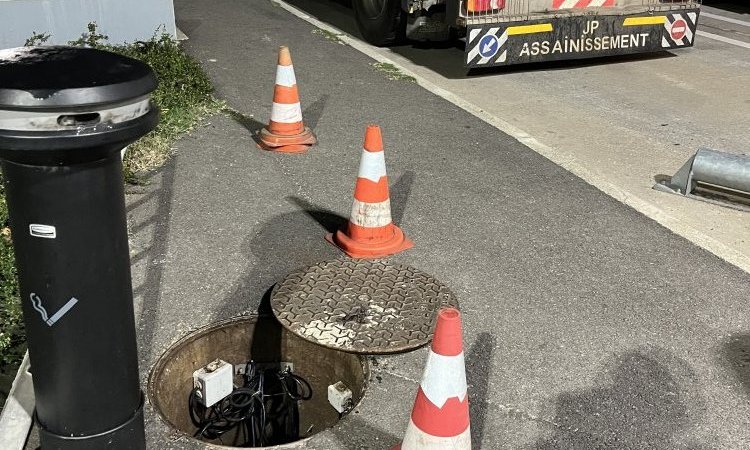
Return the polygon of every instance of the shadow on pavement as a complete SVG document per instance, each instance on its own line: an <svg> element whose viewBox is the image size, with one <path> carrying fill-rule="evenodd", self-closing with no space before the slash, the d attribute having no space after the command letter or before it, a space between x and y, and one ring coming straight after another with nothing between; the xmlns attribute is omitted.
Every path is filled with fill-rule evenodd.
<svg viewBox="0 0 750 450"><path fill-rule="evenodd" d="M264 123L260 122L254 118L244 114L236 109L226 108L224 111L229 117L248 131L255 142L259 144L258 132L267 125ZM314 131L315 127L322 116L329 98L329 94L325 94L309 105L303 112L303 116L305 119L305 125Z"/></svg>
<svg viewBox="0 0 750 450"><path fill-rule="evenodd" d="M684 438L683 432L699 417L691 417L691 412L703 411L703 401L698 391L696 376L686 361L680 359L663 349L649 347L632 351L617 357L610 367L600 374L596 383L597 387L587 390L565 393L558 397L554 422L558 428L551 438L538 442L537 450L638 449L663 449L676 448L703 449L708 447L701 444L679 442L674 444L673 439Z"/></svg>
<svg viewBox="0 0 750 450"><path fill-rule="evenodd" d="M741 14L750 14L750 4L748 4L747 0L737 0L731 1L723 0L704 0L703 3L705 6L709 6L727 11L733 12Z"/></svg>
<svg viewBox="0 0 750 450"><path fill-rule="evenodd" d="M363 40L362 36L358 30L350 2L345 0L283 0L287 3L315 17L321 21L327 23L348 34L358 39Z"/></svg>
<svg viewBox="0 0 750 450"><path fill-rule="evenodd" d="M303 114L305 125L314 131L325 110L326 105L330 96L329 94L324 94L304 109Z"/></svg>
<svg viewBox="0 0 750 450"><path fill-rule="evenodd" d="M171 215L176 169L176 158L172 158L155 176L161 176L160 183L150 187L153 193L156 197L157 206L154 213L150 219L134 228L141 229L147 224L153 224L152 245L140 254L133 255L131 260L135 261L147 257L146 267L147 271L143 284L134 289L134 297L141 296L143 300L141 313L136 322L140 328L138 332L139 342L139 352L146 361L151 361L155 355L153 354L154 348L153 344L158 320L154 317L158 314L162 295L161 285L165 266L164 262L168 249ZM128 211L138 207L131 205ZM130 233L134 233L137 231L131 228Z"/></svg>
<svg viewBox="0 0 750 450"><path fill-rule="evenodd" d="M729 340L723 345L722 352L723 361L732 371L737 379L741 384L747 395L750 395L750 334L737 334L731 336Z"/></svg>
<svg viewBox="0 0 750 450"><path fill-rule="evenodd" d="M223 301L218 309L213 311L212 320L219 320L231 317L247 312L248 308L255 309L262 305L264 297L266 303L272 286L283 278L293 270L311 265L324 260L340 257L340 252L323 239L327 228L343 222L345 219L326 211L311 208L278 215L255 228L251 236L246 239L245 250L249 260L253 261L246 274L236 282L231 294Z"/></svg>
<svg viewBox="0 0 750 450"><path fill-rule="evenodd" d="M473 69L468 72L467 77L472 77L518 73L547 71L552 72L577 68L581 68L606 65L611 65L624 64L636 61L646 61L677 57L678 55L674 53L666 51L659 52L627 55L610 56L578 60L569 60L542 62L516 65L504 67L498 67L482 69Z"/></svg>
<svg viewBox="0 0 750 450"><path fill-rule="evenodd" d="M225 319L247 311L248 305L254 309L258 304L262 313L262 303L265 298L266 304L270 295L270 288L293 270L311 265L329 259L341 258L343 254L324 239L325 233L332 233L344 227L349 219L298 197L290 196L285 199L300 210L279 215L256 228L246 244L248 259L255 261L247 275L238 281L230 296L223 301L220 308L214 312L212 320ZM392 199L392 208L394 223L400 223L404 213L415 177L414 171L407 171L390 187ZM266 292L265 297L257 298L260 292Z"/></svg>
<svg viewBox="0 0 750 450"><path fill-rule="evenodd" d="M304 199L298 197L290 196L285 199L291 203L297 206L316 222L328 233L333 233L345 226L349 219L339 215L332 211L313 204ZM416 175L414 171L405 171L403 175L396 180L389 188L391 198L392 220L394 224L399 225L402 221L411 191Z"/></svg>
<svg viewBox="0 0 750 450"><path fill-rule="evenodd" d="M416 173L410 170L406 170L403 175L390 186L389 190L391 198L392 212L392 220L394 224L401 225L413 184L416 177Z"/></svg>
<svg viewBox="0 0 750 450"><path fill-rule="evenodd" d="M479 334L469 351L466 362L467 368L467 379L471 422L472 442L472 448L480 449L484 438L487 412L490 407L488 403L489 391L489 382L491 374L491 366L496 340L492 334L485 332Z"/></svg>
<svg viewBox="0 0 750 450"><path fill-rule="evenodd" d="M178 17L176 20L176 24L179 29L188 36L192 35L194 31L202 25L203 20L191 19L183 19Z"/></svg>
<svg viewBox="0 0 750 450"><path fill-rule="evenodd" d="M244 128L249 132L251 137L256 144L261 143L258 137L258 133L266 124L259 122L252 117L246 115L236 110L227 108L224 112L233 120Z"/></svg>
<svg viewBox="0 0 750 450"><path fill-rule="evenodd" d="M230 109L226 109L224 112L232 119L248 131L253 135L254 135L263 128L266 124L263 123L256 120L252 117L246 115L236 110Z"/></svg>
<svg viewBox="0 0 750 450"><path fill-rule="evenodd" d="M290 196L285 199L296 206L297 206L322 227L327 233L332 233L342 228L347 223L348 219L335 213L335 212L319 207L299 197Z"/></svg>
<svg viewBox="0 0 750 450"><path fill-rule="evenodd" d="M386 431L374 427L352 413L350 413L341 423L342 426L336 426L331 430L336 439L342 446L345 450L358 450L374 448L387 450L401 441L398 437Z"/></svg>

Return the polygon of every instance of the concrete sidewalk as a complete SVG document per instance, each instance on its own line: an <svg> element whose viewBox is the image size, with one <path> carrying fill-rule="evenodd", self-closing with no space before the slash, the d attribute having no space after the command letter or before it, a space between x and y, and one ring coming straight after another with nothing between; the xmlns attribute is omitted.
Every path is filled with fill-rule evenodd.
<svg viewBox="0 0 750 450"><path fill-rule="evenodd" d="M219 116L178 143L178 156L144 188L131 188L128 198L143 383L160 354L185 333L215 321L256 311L264 293L291 270L341 255L323 240L326 224L317 223L312 212L328 210L347 217L366 123L383 126L395 219L417 246L393 259L431 273L457 293L463 309L474 449L668 449L747 448L750 444L747 355L750 351L750 318L746 313L750 277L608 197L488 125L408 81L391 81L359 52L335 42L268 1L180 0L175 3L178 25L191 39L184 45L206 66L222 97L245 117ZM360 406L334 429L321 433L302 446L312 449L386 449L400 441L427 353L423 350L378 360L368 392ZM277 48L283 44L291 47L306 120L321 142L306 155L274 154L258 150L250 135L269 118ZM148 405L147 428L150 449L197 449L205 446L171 431Z"/></svg>

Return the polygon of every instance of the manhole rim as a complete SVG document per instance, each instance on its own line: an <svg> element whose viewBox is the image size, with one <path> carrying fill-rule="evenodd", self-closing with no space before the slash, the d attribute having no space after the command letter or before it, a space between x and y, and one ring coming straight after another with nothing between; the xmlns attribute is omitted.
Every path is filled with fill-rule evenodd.
<svg viewBox="0 0 750 450"><path fill-rule="evenodd" d="M163 373L168 355L172 355L175 351L184 345L206 335L210 331L243 322L251 321L255 323L262 319L279 320L271 313L264 313L260 314L247 314L221 320L195 329L186 333L167 348L150 368L147 380L146 396L149 405L157 414L161 422L169 428L172 436L179 435L177 439L169 439L173 441L186 436L190 442L196 442L208 448L230 450L242 447L221 445L203 441L182 430L171 422L162 411L155 400L157 394L155 381L157 374ZM307 437L285 444L262 447L245 447L248 448L287 449L298 447L324 433L329 432L346 421L354 410L360 406L365 399L370 386L371 378L371 372L367 355L355 354L338 350L336 351L357 357L363 372L362 394L360 399L352 408L351 412L338 420L333 426L324 429ZM291 336L304 340L299 336L287 330ZM330 350L336 350L321 345L320 347ZM286 329L280 322L280 328Z"/></svg>

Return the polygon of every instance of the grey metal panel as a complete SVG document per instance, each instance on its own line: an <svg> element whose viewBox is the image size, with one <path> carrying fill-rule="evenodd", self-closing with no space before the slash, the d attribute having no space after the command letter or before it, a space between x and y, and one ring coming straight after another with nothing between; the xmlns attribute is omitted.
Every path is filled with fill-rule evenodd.
<svg viewBox="0 0 750 450"><path fill-rule="evenodd" d="M161 27L172 36L176 35L173 0L0 0L0 48L20 47L33 32L52 34L49 44L64 44L81 36L89 22L97 22L100 32L109 36L109 43L122 43L148 39Z"/></svg>

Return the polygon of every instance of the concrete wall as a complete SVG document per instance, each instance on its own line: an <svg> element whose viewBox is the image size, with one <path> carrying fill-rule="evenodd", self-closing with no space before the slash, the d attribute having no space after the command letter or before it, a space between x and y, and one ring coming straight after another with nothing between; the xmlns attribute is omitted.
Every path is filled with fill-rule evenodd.
<svg viewBox="0 0 750 450"><path fill-rule="evenodd" d="M92 21L97 23L99 32L109 36L109 43L120 43L149 39L159 27L163 26L166 32L174 36L176 31L173 4L173 0L0 0L0 48L9 48L22 46L27 38L34 32L52 34L48 44L63 44L80 37L87 29L87 24Z"/></svg>

